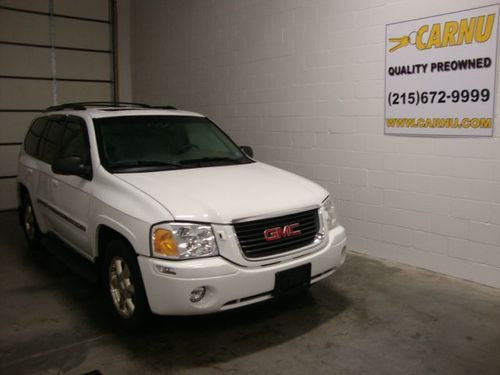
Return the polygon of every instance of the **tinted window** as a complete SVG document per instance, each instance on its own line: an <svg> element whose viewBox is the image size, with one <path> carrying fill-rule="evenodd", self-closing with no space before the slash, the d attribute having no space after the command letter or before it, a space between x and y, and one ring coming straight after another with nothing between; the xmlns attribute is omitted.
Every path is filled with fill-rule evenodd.
<svg viewBox="0 0 500 375"><path fill-rule="evenodd" d="M57 156L59 147L64 131L64 126L63 122L58 120L54 120L49 118L48 124L46 129L42 136L41 155L41 160L42 160L50 164L54 162Z"/></svg>
<svg viewBox="0 0 500 375"><path fill-rule="evenodd" d="M87 136L86 133L84 120L76 118L69 118L66 124L66 130L65 130L59 154L59 157L64 157L75 156L80 157L85 164L88 164L90 160L90 156Z"/></svg>
<svg viewBox="0 0 500 375"><path fill-rule="evenodd" d="M128 169L134 172L164 169L204 167L208 166L241 164L251 162L227 136L214 124L206 118L191 116L120 116L94 119L98 138L101 161L106 167L115 172L123 172Z"/></svg>
<svg viewBox="0 0 500 375"><path fill-rule="evenodd" d="M43 117L35 120L30 128L26 136L24 144L25 151L31 156L38 157L39 143L40 137L47 123L47 118Z"/></svg>

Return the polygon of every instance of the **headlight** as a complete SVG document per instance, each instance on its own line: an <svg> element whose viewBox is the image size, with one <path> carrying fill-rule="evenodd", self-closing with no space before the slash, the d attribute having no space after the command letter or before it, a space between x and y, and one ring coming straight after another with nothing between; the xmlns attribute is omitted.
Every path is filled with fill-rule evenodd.
<svg viewBox="0 0 500 375"><path fill-rule="evenodd" d="M329 197L324 200L322 206L322 207L325 214L326 226L328 230L334 229L337 225L337 218L336 211L334 207L332 199Z"/></svg>
<svg viewBox="0 0 500 375"><path fill-rule="evenodd" d="M211 226L206 224L180 223L167 223L154 226L151 233L151 240L152 252L154 256L171 259L185 259L207 257L218 255L218 250L214 235Z"/></svg>

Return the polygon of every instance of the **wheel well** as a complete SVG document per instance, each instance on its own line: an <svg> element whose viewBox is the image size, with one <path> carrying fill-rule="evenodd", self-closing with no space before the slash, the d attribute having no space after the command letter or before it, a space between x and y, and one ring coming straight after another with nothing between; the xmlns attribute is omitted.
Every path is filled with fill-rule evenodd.
<svg viewBox="0 0 500 375"><path fill-rule="evenodd" d="M133 247L129 240L121 234L115 230L105 225L101 225L98 227L97 250L97 258L102 260L107 244L113 239L119 239L123 241L129 245L131 250L133 250ZM135 251L132 252L135 254Z"/></svg>
<svg viewBox="0 0 500 375"><path fill-rule="evenodd" d="M29 194L28 190L23 184L19 183L17 184L18 200L18 214L19 224L22 225L23 221L23 213L21 207L22 205L26 200L29 196Z"/></svg>
<svg viewBox="0 0 500 375"><path fill-rule="evenodd" d="M17 184L18 198L20 199L19 203L22 203L22 199L23 200L27 197L29 197L29 193L28 190L23 184L19 183Z"/></svg>

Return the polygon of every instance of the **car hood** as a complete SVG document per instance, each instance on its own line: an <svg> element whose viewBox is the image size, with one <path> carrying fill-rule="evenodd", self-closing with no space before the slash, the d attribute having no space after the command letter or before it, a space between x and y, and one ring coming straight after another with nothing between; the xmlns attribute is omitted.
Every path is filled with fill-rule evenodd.
<svg viewBox="0 0 500 375"><path fill-rule="evenodd" d="M326 190L315 183L291 173L259 162L247 164L198 168L141 173L123 173L114 175L151 197L168 210L177 221L191 221L217 223L230 223L235 220L284 213L288 211L314 207L318 207L328 194Z"/></svg>

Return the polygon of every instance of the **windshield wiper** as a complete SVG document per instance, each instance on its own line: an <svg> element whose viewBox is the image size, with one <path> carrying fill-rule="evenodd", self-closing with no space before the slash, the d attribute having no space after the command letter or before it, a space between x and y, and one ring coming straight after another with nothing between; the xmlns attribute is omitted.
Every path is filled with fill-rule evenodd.
<svg viewBox="0 0 500 375"><path fill-rule="evenodd" d="M110 164L110 168L114 169L141 169L145 168L150 169L148 168L159 169L174 169L183 168L183 166L179 164L171 162L167 162L155 160L138 160L134 161L127 161Z"/></svg>
<svg viewBox="0 0 500 375"><path fill-rule="evenodd" d="M160 161L156 160L138 160L137 163L137 165L142 166L163 166L182 167L177 163Z"/></svg>
<svg viewBox="0 0 500 375"><path fill-rule="evenodd" d="M218 163L216 162L229 163L240 164L247 163L247 161L243 159L236 159L228 157L205 157L203 158L202 158L186 160L179 161L180 164L185 165L197 164L210 163Z"/></svg>

